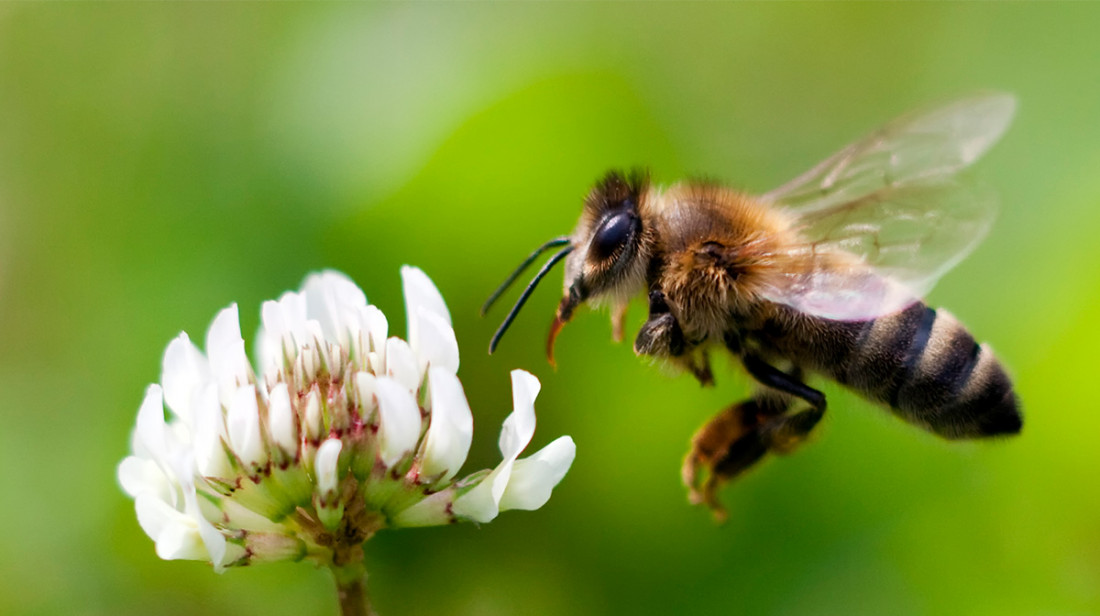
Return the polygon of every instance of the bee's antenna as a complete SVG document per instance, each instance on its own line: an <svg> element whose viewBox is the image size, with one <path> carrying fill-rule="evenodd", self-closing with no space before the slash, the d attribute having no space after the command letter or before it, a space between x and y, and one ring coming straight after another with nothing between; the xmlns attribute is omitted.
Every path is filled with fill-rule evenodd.
<svg viewBox="0 0 1100 616"><path fill-rule="evenodd" d="M545 251L551 248L567 244L570 240L568 236L562 236L553 239L545 243L529 255L506 279L489 297L485 302L481 308L480 315L484 317L491 306L535 259Z"/></svg>
<svg viewBox="0 0 1100 616"><path fill-rule="evenodd" d="M501 325L497 330L490 342L489 353L493 353L500 340L540 281L556 264L567 256L574 248L571 244L567 246L552 256L543 266L529 283L510 311ZM569 242L567 238L558 238L552 242L559 242L558 244L548 243L539 249L539 252L550 246ZM515 278L519 274L518 270L511 278ZM537 253L529 258L528 262L535 257Z"/></svg>

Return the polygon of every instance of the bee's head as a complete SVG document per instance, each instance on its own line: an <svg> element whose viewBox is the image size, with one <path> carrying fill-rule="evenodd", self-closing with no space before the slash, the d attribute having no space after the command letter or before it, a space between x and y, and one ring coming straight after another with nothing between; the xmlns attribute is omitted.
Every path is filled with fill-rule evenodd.
<svg viewBox="0 0 1100 616"><path fill-rule="evenodd" d="M570 319L575 308L585 301L624 301L636 291L644 278L648 253L643 242L644 228L640 212L648 186L648 179L644 173L635 170L629 176L613 170L599 181L586 198L582 215L570 239L573 250L565 260L564 296L557 311L557 319L563 323Z"/></svg>
<svg viewBox="0 0 1100 616"><path fill-rule="evenodd" d="M583 213L572 235L555 238L534 251L490 297L482 309L483 315L488 308L537 256L551 247L563 246L543 267L529 284L490 342L490 354L537 284L558 261L565 260L564 296L559 304L547 344L548 358L552 361L553 344L558 332L581 303L606 299L623 304L643 284L650 250L644 240L645 230L640 212L648 189L648 179L645 173L636 170L628 175L613 171L600 180L585 199Z"/></svg>

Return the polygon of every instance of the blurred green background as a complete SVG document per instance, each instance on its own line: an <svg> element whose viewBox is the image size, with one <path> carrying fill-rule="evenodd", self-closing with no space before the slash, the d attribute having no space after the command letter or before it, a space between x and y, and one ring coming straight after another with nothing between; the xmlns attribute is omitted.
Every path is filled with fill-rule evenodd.
<svg viewBox="0 0 1100 616"><path fill-rule="evenodd" d="M534 448L570 433L579 447L574 468L542 511L505 514L492 524L382 533L367 545L373 599L382 614L1100 614L1100 408L1094 388L1100 335L1100 5L1092 4L620 4L0 5L0 495L0 614L335 614L330 575L301 562L233 570L219 576L199 563L159 561L114 478L146 384L158 379L162 350L180 329L200 338L218 309L239 301L245 333L258 327L259 306L324 266L348 272L404 332L398 267L411 262L429 272L448 300L463 353L461 375L475 415L476 435L467 470L496 465L499 423L510 410L509 369L527 367L544 381ZM831 410L815 441L790 458L772 460L722 493L732 517L724 527L687 503L678 468L691 434L710 415L748 390L747 378L720 360L713 390L635 359L628 344L612 345L605 316L583 312L559 338L557 372L543 359L543 340L558 297L558 277L535 295L494 357L484 349L504 310L483 321L476 314L482 299L531 248L572 228L588 185L610 166L648 165L659 182L702 174L762 193L877 125L921 104L985 88L1013 91L1021 102L1015 125L979 167L1002 196L1002 212L989 239L931 295L992 344L1013 373L1028 416L1022 437L992 444L946 444L827 384ZM631 316L631 336L645 312L637 305Z"/></svg>

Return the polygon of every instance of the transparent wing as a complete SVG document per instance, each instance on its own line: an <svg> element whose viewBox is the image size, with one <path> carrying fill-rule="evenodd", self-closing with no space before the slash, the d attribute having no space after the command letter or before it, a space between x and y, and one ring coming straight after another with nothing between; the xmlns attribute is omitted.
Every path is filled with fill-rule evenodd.
<svg viewBox="0 0 1100 616"><path fill-rule="evenodd" d="M764 294L767 298L815 315L842 320L865 320L900 310L926 294L941 276L963 259L985 237L995 214L995 198L991 191L956 181L946 181L933 184L916 184L878 191L859 200L809 212L798 217L796 229L805 242L787 247L781 262L790 263L780 280Z"/></svg>
<svg viewBox="0 0 1100 616"><path fill-rule="evenodd" d="M1015 97L1002 93L984 93L953 101L944 105L902 116L864 138L847 146L807 172L764 196L774 202L784 204L797 211L810 211L856 201L880 190L915 183L926 183L949 178L978 159L997 141L1007 128L1015 111Z"/></svg>
<svg viewBox="0 0 1100 616"><path fill-rule="evenodd" d="M997 211L994 193L958 179L955 174L972 164L996 142L1010 123L1016 101L1007 94L982 94L902 117L865 138L850 145L801 176L763 197L788 211L801 242L785 249L791 265L766 294L767 298L816 315L843 320L864 320L899 310L927 293L941 276L964 258L985 236Z"/></svg>

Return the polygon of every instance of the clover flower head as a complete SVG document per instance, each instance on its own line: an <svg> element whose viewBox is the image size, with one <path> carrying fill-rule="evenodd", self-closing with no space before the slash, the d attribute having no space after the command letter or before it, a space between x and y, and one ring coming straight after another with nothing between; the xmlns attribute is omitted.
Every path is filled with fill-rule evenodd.
<svg viewBox="0 0 1100 616"><path fill-rule="evenodd" d="M183 333L167 345L160 384L149 385L138 413L131 454L117 467L121 487L134 498L139 525L154 540L160 558L210 561L216 570L263 561L310 559L335 567L362 560L362 543L380 529L436 525L460 521L489 522L505 509L539 509L570 467L576 448L566 435L525 459L517 459L532 439L535 427L534 402L541 386L534 376L521 370L512 371L513 412L504 422L499 444L503 460L496 468L456 479L470 448L474 421L458 377L459 352L448 309L433 283L421 270L406 266L401 270L408 321L408 340L390 336L387 318L349 278L332 270L308 276L300 290L263 304L256 369L250 363L240 331L236 304L220 311L206 335L204 353Z"/></svg>

